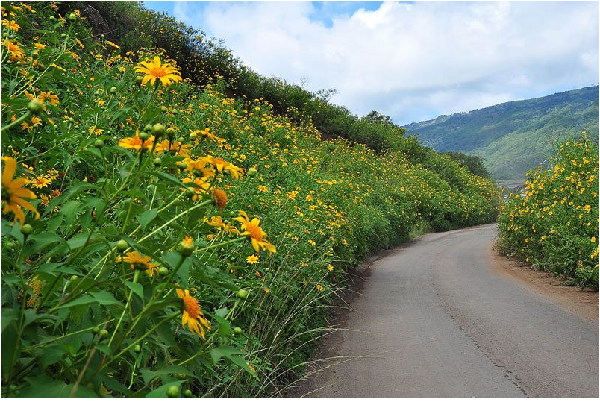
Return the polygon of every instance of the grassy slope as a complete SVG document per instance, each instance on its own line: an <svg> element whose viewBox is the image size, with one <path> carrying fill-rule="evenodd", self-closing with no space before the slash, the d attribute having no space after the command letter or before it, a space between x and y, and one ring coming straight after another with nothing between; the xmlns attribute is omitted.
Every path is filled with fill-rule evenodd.
<svg viewBox="0 0 600 401"><path fill-rule="evenodd" d="M519 179L524 177L525 172L550 158L554 154L555 142L585 129L594 137L598 135L598 87L590 87L555 94L540 98L505 103L470 112L438 117L438 119L407 125L408 133L418 133L420 140L440 151L456 150L483 157L492 176L497 179Z"/></svg>

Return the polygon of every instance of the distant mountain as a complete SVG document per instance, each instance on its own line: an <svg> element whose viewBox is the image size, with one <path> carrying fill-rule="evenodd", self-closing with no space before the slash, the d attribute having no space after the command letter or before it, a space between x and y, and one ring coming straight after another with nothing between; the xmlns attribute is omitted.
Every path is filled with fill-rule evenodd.
<svg viewBox="0 0 600 401"><path fill-rule="evenodd" d="M597 141L599 122L599 86L594 86L521 101L513 101L473 111L441 116L432 120L406 125L407 133L418 137L420 141L438 151L456 151L483 157L486 166L494 178L504 180L521 180L527 171L550 159L557 141L579 133L586 129Z"/></svg>

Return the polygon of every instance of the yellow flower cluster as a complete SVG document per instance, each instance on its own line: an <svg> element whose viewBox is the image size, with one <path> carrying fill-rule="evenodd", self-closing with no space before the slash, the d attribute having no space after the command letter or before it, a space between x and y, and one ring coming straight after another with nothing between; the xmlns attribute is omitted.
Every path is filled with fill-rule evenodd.
<svg viewBox="0 0 600 401"><path fill-rule="evenodd" d="M582 285L598 286L598 247L595 242L598 237L599 210L598 205L598 150L596 144L585 137L579 139L568 141L559 148L557 156L553 160L553 168L549 170L538 169L529 173L524 196L511 196L501 211L499 222L501 233L501 244L507 253L511 253L527 261L531 261L540 266L574 278Z"/></svg>

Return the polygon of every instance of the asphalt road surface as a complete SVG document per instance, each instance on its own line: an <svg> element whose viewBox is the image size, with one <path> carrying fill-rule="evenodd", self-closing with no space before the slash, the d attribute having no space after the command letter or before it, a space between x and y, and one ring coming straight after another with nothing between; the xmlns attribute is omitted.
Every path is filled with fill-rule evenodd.
<svg viewBox="0 0 600 401"><path fill-rule="evenodd" d="M496 225L486 225L473 228L425 235L411 244L374 263L361 295L352 304L342 331L336 334L337 338L321 368L330 366L313 375L296 390L293 396L322 397L599 397L598 323L566 309L519 284L514 278L500 274L492 256L491 245L496 235Z"/></svg>

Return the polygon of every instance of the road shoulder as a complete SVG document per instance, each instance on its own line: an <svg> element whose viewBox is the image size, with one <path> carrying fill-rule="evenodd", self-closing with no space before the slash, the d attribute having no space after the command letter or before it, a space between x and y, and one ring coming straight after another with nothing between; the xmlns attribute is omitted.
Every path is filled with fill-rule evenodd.
<svg viewBox="0 0 600 401"><path fill-rule="evenodd" d="M583 318L592 322L599 323L599 292L588 289L581 290L578 286L569 286L563 285L564 281L556 277L551 273L537 270L514 259L501 255L495 246L492 246L489 251L493 269L498 274L505 277L509 277L513 279L523 286L545 298L562 308Z"/></svg>

